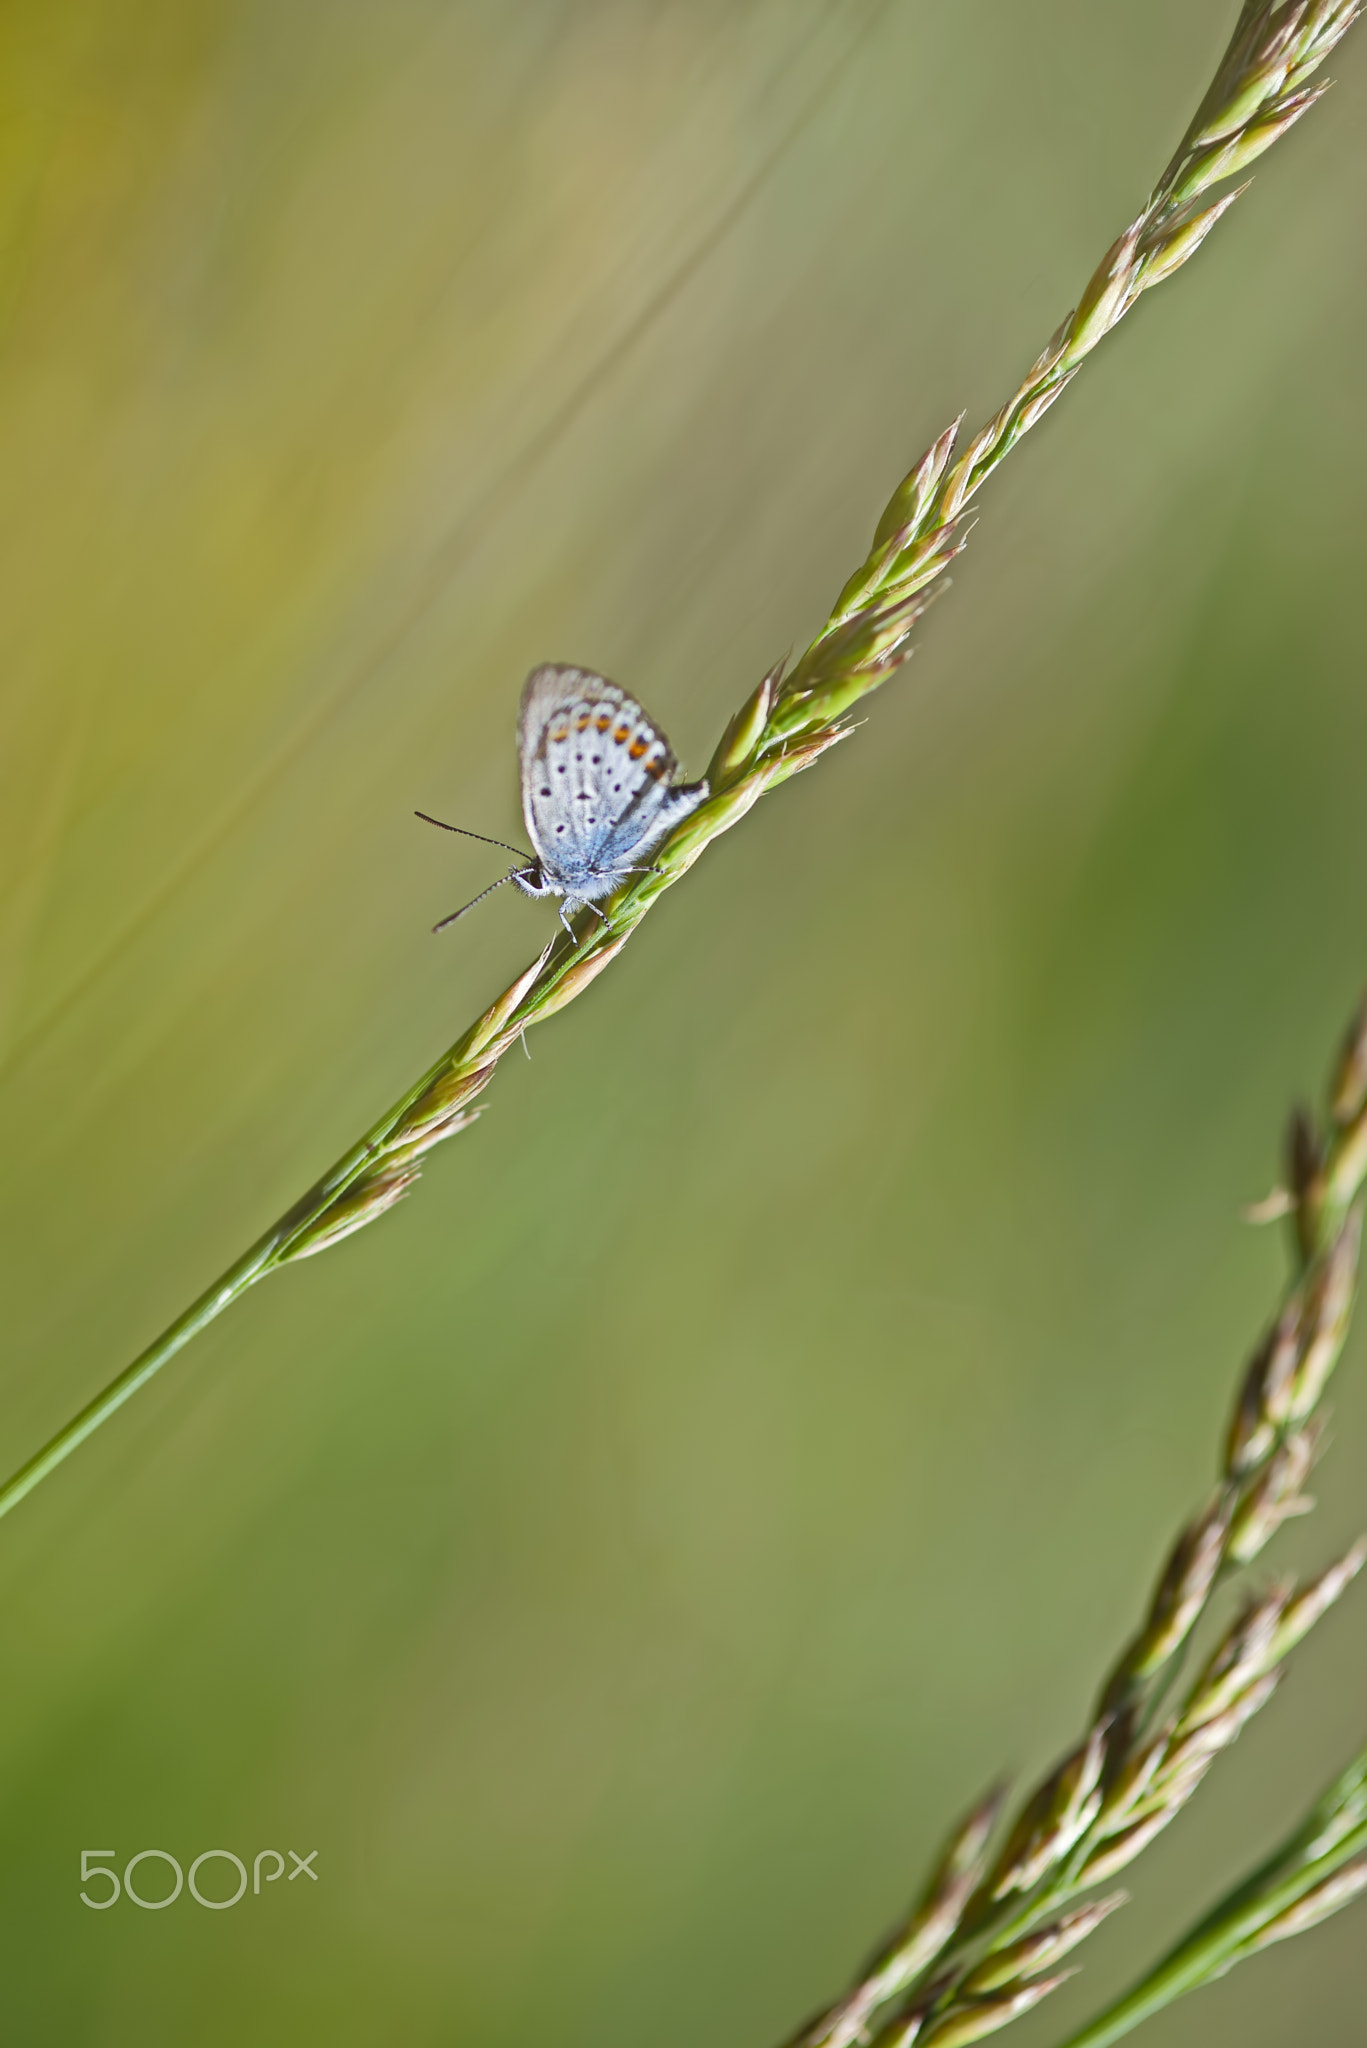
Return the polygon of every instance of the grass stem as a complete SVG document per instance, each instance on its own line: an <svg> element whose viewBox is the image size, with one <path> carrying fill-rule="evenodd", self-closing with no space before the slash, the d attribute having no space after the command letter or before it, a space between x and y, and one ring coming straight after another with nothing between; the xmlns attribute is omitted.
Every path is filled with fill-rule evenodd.
<svg viewBox="0 0 1367 2048"><path fill-rule="evenodd" d="M723 734L709 770L711 794L656 854L656 869L608 901L606 921L581 913L574 940L559 937L371 1130L138 1357L0 1488L3 1516L249 1286L285 1262L326 1249L393 1207L417 1180L425 1153L472 1121L471 1103L488 1083L501 1056L527 1029L575 999L610 962L657 899L762 796L850 734L847 714L907 659L913 627L946 583L945 570L967 542L969 500L1066 388L1084 360L1146 290L1170 276L1188 260L1245 186L1229 183L1303 115L1325 88L1303 88L1357 17L1360 0L1246 0L1229 47L1174 157L1140 213L1110 249L1016 393L961 450L957 422L939 438L899 485L878 523L870 554L846 584L829 619L789 675L776 668L757 686Z"/></svg>

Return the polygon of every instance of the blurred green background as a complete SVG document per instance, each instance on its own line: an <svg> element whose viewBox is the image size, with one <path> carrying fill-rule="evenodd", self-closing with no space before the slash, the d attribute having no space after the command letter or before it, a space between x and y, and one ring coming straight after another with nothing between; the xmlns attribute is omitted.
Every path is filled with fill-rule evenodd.
<svg viewBox="0 0 1367 2048"><path fill-rule="evenodd" d="M955 587L856 741L756 811L661 907L604 982L502 1070L483 1120L373 1232L258 1289L4 1524L4 2040L169 2048L292 2042L766 2048L833 1993L918 1883L940 1832L1000 1769L1038 1770L1071 1740L1177 1523L1204 1494L1235 1373L1281 1283L1283 1248L1236 1217L1274 1179L1283 1113L1318 1082L1367 966L1367 704L1362 687L1367 29L1332 66L1341 80L1183 277L1147 301L991 489ZM502 857L416 824L415 805L517 839L513 714L523 673L547 657L598 666L642 694L694 772L764 666L815 628L901 470L962 406L980 421L1013 386L1168 157L1231 25L1234 0L517 0L12 0L0 16L0 568L5 1468L15 1465L163 1325L426 1065L551 931L551 911L505 892L439 943L426 928L498 872ZM1362 1591L1298 1654L1290 1683L1134 1878L1136 1904L1094 1941L1084 1976L1011 2038L1056 2040L1271 1842L1367 1734ZM1361 2042L1361 1908L1150 2024L1153 2044ZM319 1882L282 1883L227 1914L80 1906L80 1849L318 1849ZM1367 1480L1362 1334L1343 1365L1320 1511L1275 1556L1318 1563L1359 1529Z"/></svg>

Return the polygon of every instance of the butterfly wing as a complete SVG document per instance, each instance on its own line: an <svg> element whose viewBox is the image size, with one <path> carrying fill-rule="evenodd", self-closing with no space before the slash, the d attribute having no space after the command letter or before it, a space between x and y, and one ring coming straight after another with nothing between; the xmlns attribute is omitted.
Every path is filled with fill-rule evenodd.
<svg viewBox="0 0 1367 2048"><path fill-rule="evenodd" d="M681 788L671 781L678 765L667 739L629 692L594 672L563 665L545 665L530 673L522 694L519 718L519 758L524 819L547 880L564 893L590 902L611 892L707 794L706 783Z"/></svg>

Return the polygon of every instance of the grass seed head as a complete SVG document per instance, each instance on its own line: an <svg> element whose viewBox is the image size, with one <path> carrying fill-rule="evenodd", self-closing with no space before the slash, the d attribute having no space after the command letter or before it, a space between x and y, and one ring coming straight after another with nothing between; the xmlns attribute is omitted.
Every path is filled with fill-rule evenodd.
<svg viewBox="0 0 1367 2048"><path fill-rule="evenodd" d="M1103 1720L1093 1727L1085 1741L1066 1757L1040 1787L1022 1811L986 1883L993 1899L1002 1899L1014 1892L1031 1890L1070 1851L1096 1818L1104 1797L1099 1787L1105 1760L1109 1723Z"/></svg>
<svg viewBox="0 0 1367 2048"><path fill-rule="evenodd" d="M802 2048L850 2048L850 2044L867 2042L869 2025L879 2011L906 1990L938 1956L958 1928L967 1904L981 1882L988 1845L1006 1799L1005 1785L994 1788L953 1831L925 1890L905 1924L873 1954L854 1988L801 2033ZM926 1996L917 2015L901 2014L887 2040L914 2040L905 2030L912 2018L922 2021L945 1988L942 1983Z"/></svg>
<svg viewBox="0 0 1367 2048"><path fill-rule="evenodd" d="M295 1239L281 1256L281 1263L312 1256L329 1248L375 1220L400 1201L419 1177L416 1169L402 1167L394 1171L380 1172L353 1185Z"/></svg>
<svg viewBox="0 0 1367 2048"><path fill-rule="evenodd" d="M961 2048L999 2030L1032 2009L1077 1973L1075 1969L1067 1969L1047 1978L1022 1987L1005 1996L952 2007L924 2033L915 2037L919 2048Z"/></svg>
<svg viewBox="0 0 1367 2048"><path fill-rule="evenodd" d="M1364 995L1343 1042L1330 1085L1330 1112L1335 1123L1341 1130L1355 1123L1367 1108L1367 995Z"/></svg>
<svg viewBox="0 0 1367 2048"><path fill-rule="evenodd" d="M1079 1882L1088 1885L1105 1882L1132 1863L1168 1825L1180 1808L1176 1805L1167 1805L1148 1815L1105 1841L1089 1855L1081 1871Z"/></svg>
<svg viewBox="0 0 1367 2048"><path fill-rule="evenodd" d="M1367 1889L1367 1858L1346 1865L1304 1896L1292 1906L1268 1922L1248 1943L1245 1953L1253 1953L1305 1931L1332 1916Z"/></svg>
<svg viewBox="0 0 1367 2048"><path fill-rule="evenodd" d="M1278 1630L1293 1597L1294 1581L1285 1577L1262 1596L1248 1602L1220 1641L1190 1691L1175 1731L1176 1743L1207 1722L1215 1721L1231 1707L1254 1681L1262 1677L1277 1660L1274 1653Z"/></svg>
<svg viewBox="0 0 1367 2048"><path fill-rule="evenodd" d="M729 722L709 764L706 778L713 791L721 791L751 760L764 734L781 681L786 662L786 656L774 665Z"/></svg>
<svg viewBox="0 0 1367 2048"><path fill-rule="evenodd" d="M1279 1620L1269 1652L1269 1660L1284 1658L1289 1652L1339 1599L1367 1562L1367 1538L1359 1540L1348 1552L1302 1592L1289 1602Z"/></svg>
<svg viewBox="0 0 1367 2048"><path fill-rule="evenodd" d="M1254 1560L1285 1520L1311 1512L1315 1501L1302 1491L1319 1453L1325 1430L1323 1418L1315 1418L1285 1439L1273 1452L1262 1471L1242 1497L1231 1524L1227 1548L1228 1561L1242 1566Z"/></svg>
<svg viewBox="0 0 1367 2048"><path fill-rule="evenodd" d="M963 1992L976 1996L1033 1978L1067 1954L1095 1931L1110 1914L1129 1901L1127 1892L1118 1891L1064 1915L986 1959L964 1980Z"/></svg>
<svg viewBox="0 0 1367 2048"><path fill-rule="evenodd" d="M1103 1706L1118 1711L1134 1688L1152 1678L1177 1653L1204 1610L1224 1556L1233 1504L1227 1489L1219 1491L1204 1512L1179 1536L1158 1584L1145 1625L1120 1660L1103 1696Z"/></svg>
<svg viewBox="0 0 1367 2048"><path fill-rule="evenodd" d="M1176 1780L1183 1778L1197 1761L1212 1758L1235 1741L1248 1721L1266 1704L1279 1684L1282 1674L1281 1669L1273 1669L1251 1680L1217 1712L1207 1714L1190 1726L1190 1731L1174 1743L1155 1787L1160 1790L1169 1778Z"/></svg>
<svg viewBox="0 0 1367 2048"><path fill-rule="evenodd" d="M1301 1353L1290 1390L1287 1416L1293 1421L1304 1421L1317 1405L1343 1347L1354 1300L1361 1239L1361 1214L1352 1214L1308 1282L1300 1329Z"/></svg>
<svg viewBox="0 0 1367 2048"><path fill-rule="evenodd" d="M933 505L965 415L961 413L931 446L893 494L875 530L874 549L884 546L897 535L911 536L919 531L929 508Z"/></svg>

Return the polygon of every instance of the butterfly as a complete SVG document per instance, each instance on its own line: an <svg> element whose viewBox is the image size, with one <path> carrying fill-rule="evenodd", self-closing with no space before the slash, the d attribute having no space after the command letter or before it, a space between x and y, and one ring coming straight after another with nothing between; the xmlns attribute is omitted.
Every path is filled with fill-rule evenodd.
<svg viewBox="0 0 1367 2048"><path fill-rule="evenodd" d="M674 782L678 762L664 734L629 692L599 674L570 665L544 664L529 673L521 695L518 726L518 752L523 816L535 855L492 839L524 861L434 928L445 929L496 888L511 880L529 897L557 896L560 919L573 939L569 917L582 906L594 909L632 874L649 871L649 858L671 830L710 794L706 780L689 785ZM418 812L426 821L456 832L465 831Z"/></svg>

